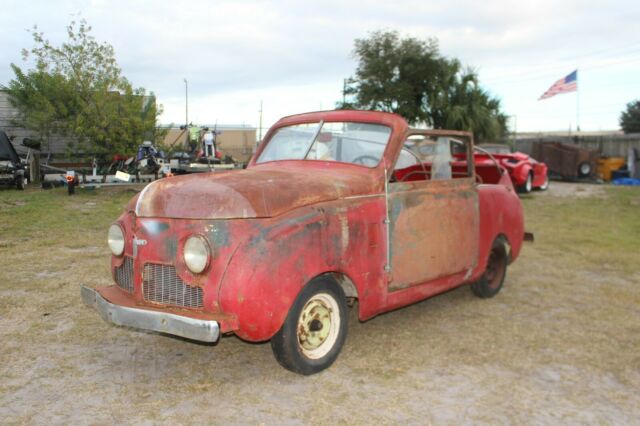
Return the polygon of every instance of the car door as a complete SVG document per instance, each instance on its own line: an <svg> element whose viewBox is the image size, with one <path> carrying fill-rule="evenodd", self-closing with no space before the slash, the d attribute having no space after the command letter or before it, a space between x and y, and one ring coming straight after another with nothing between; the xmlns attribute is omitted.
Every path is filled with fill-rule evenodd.
<svg viewBox="0 0 640 426"><path fill-rule="evenodd" d="M479 227L478 196L474 176L473 167L467 167L466 162L454 161L450 154L434 158L423 167L416 162L411 173L413 179L392 179L387 188L388 217L389 221L389 256L391 271L390 290L396 290L469 271L476 265L478 253ZM416 174L424 177L415 180Z"/></svg>

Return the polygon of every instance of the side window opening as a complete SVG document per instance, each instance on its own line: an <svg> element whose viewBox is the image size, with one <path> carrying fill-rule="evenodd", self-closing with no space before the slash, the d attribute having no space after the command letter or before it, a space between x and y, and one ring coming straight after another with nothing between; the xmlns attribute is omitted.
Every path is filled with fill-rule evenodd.
<svg viewBox="0 0 640 426"><path fill-rule="evenodd" d="M391 181L401 182L415 181L450 180L470 177L472 169L467 160L470 141L460 137L454 137L440 134L418 133L409 136L404 144L393 171Z"/></svg>

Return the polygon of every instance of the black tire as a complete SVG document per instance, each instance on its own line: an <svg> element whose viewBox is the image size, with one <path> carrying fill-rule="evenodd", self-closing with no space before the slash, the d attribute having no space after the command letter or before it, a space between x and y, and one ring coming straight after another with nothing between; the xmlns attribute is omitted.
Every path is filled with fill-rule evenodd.
<svg viewBox="0 0 640 426"><path fill-rule="evenodd" d="M24 176L22 175L18 175L15 179L16 188L19 190L24 190L25 188L24 180Z"/></svg>
<svg viewBox="0 0 640 426"><path fill-rule="evenodd" d="M471 284L471 290L477 297L484 298L490 298L496 295L502 288L506 275L507 266L509 262L509 257L507 251L507 243L503 237L499 237L494 240L487 264L487 268L481 277L475 282Z"/></svg>
<svg viewBox="0 0 640 426"><path fill-rule="evenodd" d="M348 312L345 294L341 287L331 279L325 278L317 278L308 283L302 290L291 307L283 325L271 340L272 349L276 359L281 365L291 371L304 375L309 375L317 373L329 367L337 358L346 339L347 333Z"/></svg>
<svg viewBox="0 0 640 426"><path fill-rule="evenodd" d="M592 166L590 162L586 162L579 163L577 172L579 177L588 177L591 175L592 171Z"/></svg>
<svg viewBox="0 0 640 426"><path fill-rule="evenodd" d="M530 173L527 175L527 179L524 184L518 187L518 192L527 194L531 192L533 188L533 175L534 174Z"/></svg>

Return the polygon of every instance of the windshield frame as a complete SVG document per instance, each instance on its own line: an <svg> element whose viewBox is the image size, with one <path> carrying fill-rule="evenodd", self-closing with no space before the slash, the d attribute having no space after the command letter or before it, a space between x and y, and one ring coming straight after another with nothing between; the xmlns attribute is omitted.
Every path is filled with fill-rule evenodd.
<svg viewBox="0 0 640 426"><path fill-rule="evenodd" d="M394 127L392 124L380 121L351 119L346 117L324 118L319 118L311 119L311 116L309 120L302 120L294 122L278 124L278 123L271 128L256 151L250 163L251 166L287 161L302 162L309 162L307 161L330 164L333 163L354 166L370 170L379 168L386 163L386 155L394 137ZM309 155L316 145L319 135L321 135L325 125L337 124L336 123L369 125L384 128L388 131L387 137L384 143L380 142L380 145L384 145L375 165L369 165L347 161L309 158ZM261 158L279 131L285 128L300 125L312 125L314 124L318 125L303 158L285 158L260 161ZM377 141L361 140L361 142L379 143Z"/></svg>

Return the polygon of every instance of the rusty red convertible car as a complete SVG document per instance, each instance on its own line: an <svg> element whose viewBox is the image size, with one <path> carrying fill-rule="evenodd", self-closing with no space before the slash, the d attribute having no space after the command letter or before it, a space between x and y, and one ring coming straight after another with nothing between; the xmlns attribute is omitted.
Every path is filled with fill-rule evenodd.
<svg viewBox="0 0 640 426"><path fill-rule="evenodd" d="M81 287L82 299L110 323L215 343L222 334L233 333L250 342L270 341L275 357L281 365L299 374L313 374L334 363L347 337L348 307L356 305L360 321L469 283L474 294L483 298L494 296L503 286L508 264L518 257L525 235L522 208L508 175L498 162L475 164L472 135L465 132L410 129L402 117L389 113L356 111L332 111L302 114L281 119L270 130L245 170L219 174L203 174L172 177L152 182L132 200L108 232L114 285L95 288ZM426 162L417 151L425 139L438 147Z"/></svg>

